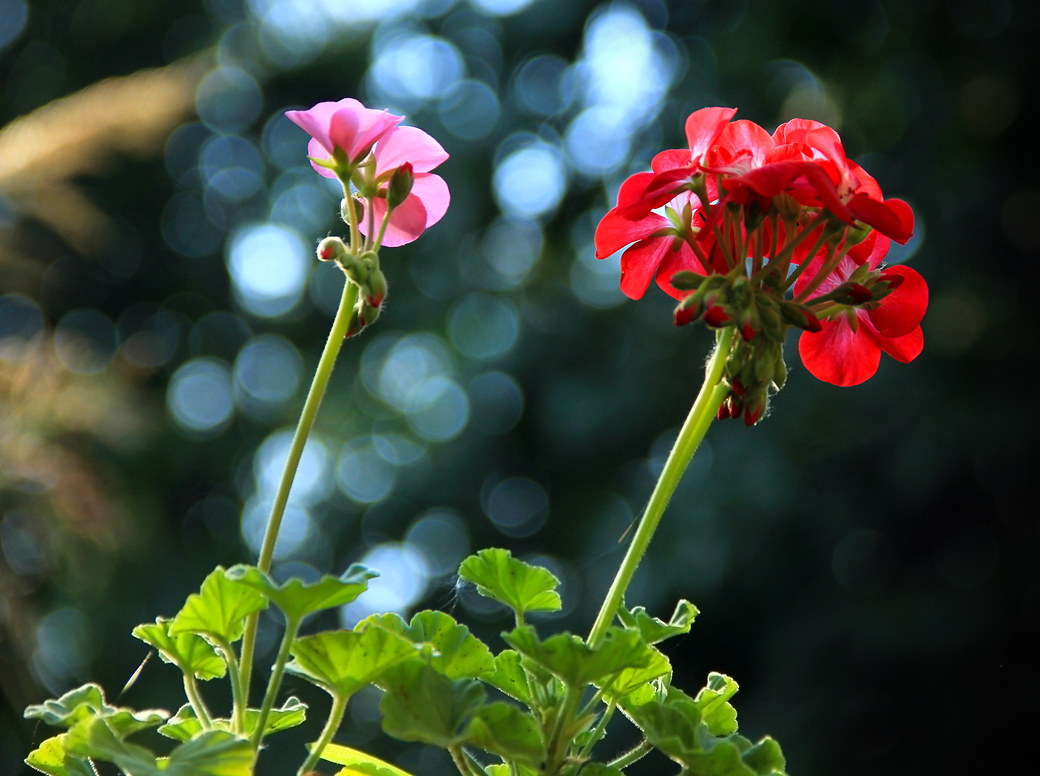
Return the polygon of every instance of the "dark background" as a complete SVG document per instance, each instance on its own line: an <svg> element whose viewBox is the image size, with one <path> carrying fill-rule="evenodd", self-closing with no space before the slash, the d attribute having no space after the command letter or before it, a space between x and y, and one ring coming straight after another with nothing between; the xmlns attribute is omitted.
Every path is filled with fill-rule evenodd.
<svg viewBox="0 0 1040 776"><path fill-rule="evenodd" d="M338 278L308 254L316 239L336 230L337 197L305 166L305 136L277 117L286 109L349 96L406 114L453 154L441 169L454 198L447 216L412 246L383 251L391 301L377 325L346 345L318 422L317 450L279 574L339 571L365 556L386 575L372 606L444 607L500 648L496 634L509 625L445 571L466 551L496 545L552 567L564 580L565 613L539 626L586 631L622 553L616 539L639 511L698 386L711 337L702 329L672 327L669 299L655 287L636 303L617 292L617 258L596 264L590 234L623 180L663 148L683 146L682 121L696 107L730 104L769 129L794 115L829 121L886 192L914 205L918 236L898 253L929 280L924 354L909 366L887 359L869 383L844 390L812 379L789 341L790 381L756 429L720 422L688 471L628 599L664 617L682 596L703 610L690 636L669 645L677 683L693 693L712 669L737 678L741 733L779 738L793 775L1027 772L1035 739L1040 583L1033 449L1036 422L1034 293L1040 199L1032 121L1040 5L1002 0L835 2L320 1L152 0L0 1L0 121L6 123L101 80L203 56L184 76L185 103L156 98L172 115L141 107L158 82L134 79L132 94L102 96L89 118L61 115L48 131L33 113L27 141L65 154L36 164L6 131L0 144L0 692L0 774L29 772L20 760L48 732L21 719L21 708L90 678L115 696L147 652L128 632L137 623L173 613L210 568L250 558L238 521L265 509L265 462L295 419L330 323ZM423 775L452 772L442 754L384 738L364 695L339 736ZM312 719L260 765L262 773L290 772L320 727L327 700L291 679L286 686L312 704ZM152 660L122 703L177 708L179 685L170 668ZM632 771L653 774L671 766L650 760ZM633 737L618 719L618 748Z"/></svg>

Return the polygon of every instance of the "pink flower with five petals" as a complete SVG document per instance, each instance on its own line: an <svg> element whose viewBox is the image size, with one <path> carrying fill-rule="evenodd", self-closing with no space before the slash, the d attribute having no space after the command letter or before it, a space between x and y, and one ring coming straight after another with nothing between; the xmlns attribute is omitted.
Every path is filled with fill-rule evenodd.
<svg viewBox="0 0 1040 776"><path fill-rule="evenodd" d="M341 149L350 165L355 165L364 159L375 144L402 121L404 117L377 110L365 108L358 100L346 98L337 102L320 102L307 111L287 111L286 116L309 134L312 139L308 146L308 155L314 159L324 160L333 158L337 148ZM322 176L332 178L337 176L335 172L312 161L312 166Z"/></svg>

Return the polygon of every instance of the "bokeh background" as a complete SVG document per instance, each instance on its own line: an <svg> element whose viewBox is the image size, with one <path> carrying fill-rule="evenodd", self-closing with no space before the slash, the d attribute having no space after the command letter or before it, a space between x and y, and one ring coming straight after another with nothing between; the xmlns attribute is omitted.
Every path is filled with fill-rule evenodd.
<svg viewBox="0 0 1040 776"><path fill-rule="evenodd" d="M146 654L130 627L174 611L210 568L254 558L286 446L338 299L343 277L313 259L315 240L337 231L338 193L307 166L304 135L283 111L350 95L400 113L438 138L452 155L441 169L454 198L446 218L412 246L383 251L391 302L376 325L345 347L294 489L275 570L306 577L363 561L384 573L365 598L311 627L349 625L374 610L444 607L494 643L508 621L453 577L467 551L497 545L553 569L563 581L564 611L539 626L586 631L622 553L618 539L641 508L699 385L710 338L703 329L672 327L669 299L655 287L637 304L618 291L618 258L596 261L591 236L622 180L664 147L681 147L684 117L704 105L731 105L768 128L796 115L829 122L887 193L913 203L918 232L892 259L913 263L932 288L923 355L909 366L886 359L869 384L845 390L814 381L789 342L790 381L758 428L717 423L689 470L628 599L666 617L678 596L692 599L703 611L690 636L669 646L678 683L695 692L710 669L736 677L742 733L777 736L796 775L1019 772L1035 732L1040 638L1040 541L1035 504L1036 377L1034 306L1040 199L1030 106L1036 91L1040 4L1002 0L748 0L181 0L0 0L0 453L0 774L28 773L20 759L48 732L21 719L22 707L92 678L115 697ZM340 737L424 775L452 772L440 752L389 740L379 732L375 694L356 699ZM284 738L289 754L265 757L261 773L291 773L320 726L328 700L290 678L286 688L312 704L312 721ZM177 708L179 682L154 660L120 702ZM277 626L264 620L260 649L269 657ZM672 772L662 761L647 760L634 773ZM615 719L619 748L634 736Z"/></svg>

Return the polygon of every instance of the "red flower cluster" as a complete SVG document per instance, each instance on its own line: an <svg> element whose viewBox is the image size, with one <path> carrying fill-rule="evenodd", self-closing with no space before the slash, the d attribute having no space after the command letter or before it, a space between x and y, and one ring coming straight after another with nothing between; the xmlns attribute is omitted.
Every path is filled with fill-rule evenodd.
<svg viewBox="0 0 1040 776"><path fill-rule="evenodd" d="M763 415L767 384L777 387L776 369L760 367L750 386L735 375L749 376L747 364L776 362L777 345L791 325L803 329L799 350L807 369L819 379L843 386L859 384L875 374L882 350L907 363L920 353L923 341L919 324L927 306L927 286L919 274L908 267L883 267L891 239L904 244L912 235L914 218L910 206L898 199L884 199L876 181L845 154L838 133L819 122L797 119L782 125L771 135L752 121L731 121L736 109L706 108L693 113L685 123L689 149L663 151L652 160L652 171L633 175L620 187L617 205L603 218L596 233L597 258L604 258L631 244L621 259L621 290L632 299L640 298L654 278L667 293L680 300L674 320L679 325L700 319L716 329L736 325L746 347L729 373L737 401L725 411L757 405L742 412L748 423Z"/></svg>

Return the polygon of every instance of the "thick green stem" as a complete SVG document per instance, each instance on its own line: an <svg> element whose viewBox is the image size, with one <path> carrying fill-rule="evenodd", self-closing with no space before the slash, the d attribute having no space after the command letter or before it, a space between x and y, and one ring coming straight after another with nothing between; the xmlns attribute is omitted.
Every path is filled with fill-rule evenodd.
<svg viewBox="0 0 1040 776"><path fill-rule="evenodd" d="M310 772L320 759L322 754L336 733L342 721L349 697L335 695L327 722L318 741L312 749L308 757L298 771L298 776L304 776Z"/></svg>
<svg viewBox="0 0 1040 776"><path fill-rule="evenodd" d="M313 425L350 323L352 311L358 296L359 288L348 279L345 283L340 304L311 385L290 447L289 453L277 491L261 549L257 565L260 570L266 572L270 570L280 527L296 471L307 439ZM249 689L259 613L253 613L246 623L242 647L241 662L241 679L247 698Z"/></svg>
<svg viewBox="0 0 1040 776"><path fill-rule="evenodd" d="M285 667L290 655L290 649L299 629L300 621L296 620L287 620L286 627L282 642L272 670L265 695L259 713L256 729L253 734L252 741L254 749L258 749L264 736L267 720L272 709L284 674Z"/></svg>
<svg viewBox="0 0 1040 776"><path fill-rule="evenodd" d="M213 727L210 713L199 692L195 681L195 677L190 673L184 673L184 685L185 693L196 716L199 720L204 730L208 730Z"/></svg>
<svg viewBox="0 0 1040 776"><path fill-rule="evenodd" d="M664 512L686 468L696 451L727 392L720 384L723 377L725 364L733 342L734 328L728 327L722 331L715 350L707 366L705 380L688 417L681 430L652 494L624 559L602 605L587 641L594 648L599 645L611 624L637 568L645 553Z"/></svg>

